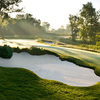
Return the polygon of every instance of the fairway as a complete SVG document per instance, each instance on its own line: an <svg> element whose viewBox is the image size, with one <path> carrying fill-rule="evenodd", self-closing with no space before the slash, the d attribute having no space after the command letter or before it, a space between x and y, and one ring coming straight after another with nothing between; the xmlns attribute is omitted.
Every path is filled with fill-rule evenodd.
<svg viewBox="0 0 100 100"><path fill-rule="evenodd" d="M47 46L49 45L44 46L38 45L33 45L35 46L45 48L45 49L53 51L57 53L62 54L66 56L69 56L74 57L89 63L93 65L95 65L99 67L100 67L100 53L97 53L83 50L76 49L64 47L52 46Z"/></svg>
<svg viewBox="0 0 100 100"><path fill-rule="evenodd" d="M0 0L0 100L100 100L100 0L68 0L26 0Z"/></svg>

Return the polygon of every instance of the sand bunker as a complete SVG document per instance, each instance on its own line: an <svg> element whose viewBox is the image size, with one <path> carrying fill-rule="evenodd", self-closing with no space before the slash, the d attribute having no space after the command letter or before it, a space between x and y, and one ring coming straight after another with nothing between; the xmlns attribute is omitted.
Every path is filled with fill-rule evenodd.
<svg viewBox="0 0 100 100"><path fill-rule="evenodd" d="M9 67L19 67L28 69L34 72L39 76L42 78L46 79L55 80L59 81L72 86L90 86L96 84L99 80L100 82L100 77L99 77L95 75L93 70L91 69L80 67L72 63L66 61L62 61L57 57L52 55L48 55L34 56L24 52L25 53L14 53L13 57L10 59L6 59L0 58L0 66Z"/></svg>

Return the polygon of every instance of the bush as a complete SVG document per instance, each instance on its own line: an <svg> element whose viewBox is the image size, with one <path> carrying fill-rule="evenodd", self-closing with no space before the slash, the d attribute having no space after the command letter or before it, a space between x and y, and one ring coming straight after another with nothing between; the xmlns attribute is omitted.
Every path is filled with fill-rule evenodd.
<svg viewBox="0 0 100 100"><path fill-rule="evenodd" d="M13 54L13 52L12 48L6 45L2 46L0 48L0 57L5 58L11 58Z"/></svg>

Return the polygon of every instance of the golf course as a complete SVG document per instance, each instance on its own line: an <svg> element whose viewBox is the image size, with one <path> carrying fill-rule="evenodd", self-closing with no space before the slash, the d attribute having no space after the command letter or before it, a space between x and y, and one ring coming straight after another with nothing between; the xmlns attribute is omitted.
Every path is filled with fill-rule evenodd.
<svg viewBox="0 0 100 100"><path fill-rule="evenodd" d="M0 100L100 100L100 0L0 0Z"/></svg>
<svg viewBox="0 0 100 100"><path fill-rule="evenodd" d="M9 62L9 59L6 59L4 64L5 65L0 67L0 90L1 88L0 96L1 100L99 100L100 96L100 84L99 80L94 84L90 86L72 86L59 81L52 79L53 75L51 75L51 78L50 79L46 79L42 77L38 74L38 76L35 72L35 69L32 70L27 68L31 66L33 66L31 64L32 62L34 68L35 65L33 64L36 62L36 58L31 62L29 60L27 63L28 57L29 56L26 56L20 60L20 56L17 61L18 62L14 61L18 64L14 65L12 64L13 62L13 60L11 60L12 62ZM49 44L44 44L37 42L33 40L15 40L8 39L7 41L6 39L6 44L9 43L7 44L14 47L18 46L22 49L23 48L34 46L34 47L54 52L62 61L67 61L72 62L80 67L87 68L89 69L90 68L94 70L94 74L100 75L100 66L99 58L100 60L100 55L99 53L82 50L64 47L56 46L52 46ZM46 56L43 56L49 61L45 60L43 61L48 64L49 64L50 59L54 59L52 58L46 58ZM18 67L18 65L23 65L27 65L27 67L16 68ZM38 59L36 64L37 64L43 59L41 56L40 60L38 57L37 59ZM53 67L53 69L56 65L53 65L53 62L56 62L56 60L52 60L54 61L51 61ZM60 78L59 74L55 73L56 76ZM49 73L44 73L46 74L43 75L48 76ZM40 64L42 68L43 65L46 66L46 64L41 65L41 62ZM70 70L72 69L73 70L69 64L69 68ZM23 54L19 53L19 55L25 55L27 54ZM3 64L3 62L1 58L1 64ZM56 70L61 70L62 69L57 69L57 67L56 66ZM9 64L10 63L14 66L10 66ZM76 81L80 83L80 80ZM27 62L26 63L28 64L23 64L23 63ZM57 66L61 63L60 61ZM20 62L21 60L22 64L20 64ZM68 65L64 66L67 67L68 67ZM13 58L13 57L15 54L11 57ZM26 61L25 62L25 57L26 59ZM58 68L60 68L62 65L59 67ZM41 73L42 71L38 72ZM70 81L72 80L67 79ZM64 71L62 72L63 74L64 72ZM66 70L65 73L67 73ZM51 74L53 74L54 73L50 73ZM91 78L93 78L92 75Z"/></svg>

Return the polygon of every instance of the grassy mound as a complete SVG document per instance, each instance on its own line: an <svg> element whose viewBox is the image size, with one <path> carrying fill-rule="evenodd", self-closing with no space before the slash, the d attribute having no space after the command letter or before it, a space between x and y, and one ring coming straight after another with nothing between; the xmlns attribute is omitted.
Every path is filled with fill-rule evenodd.
<svg viewBox="0 0 100 100"><path fill-rule="evenodd" d="M28 70L20 68L6 68L0 67L0 100L99 100L100 96L100 83L97 84L93 86L89 87L75 87L69 86L59 82L50 80L43 79L39 78L36 74Z"/></svg>

